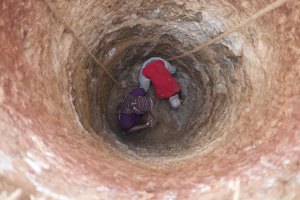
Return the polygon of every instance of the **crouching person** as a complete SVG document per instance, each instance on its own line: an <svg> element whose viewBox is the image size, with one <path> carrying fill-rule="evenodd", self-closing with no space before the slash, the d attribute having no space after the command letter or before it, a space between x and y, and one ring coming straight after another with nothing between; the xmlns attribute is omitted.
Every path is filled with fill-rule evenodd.
<svg viewBox="0 0 300 200"><path fill-rule="evenodd" d="M123 131L128 133L138 131L149 127L153 127L155 123L155 122L150 112L153 106L153 103L151 97L149 97L145 96L146 92L143 88L136 88L132 90L123 98L123 101L119 104L117 109L119 121L120 126ZM144 113L148 113L148 118L146 123L142 124L140 124L141 119Z"/></svg>
<svg viewBox="0 0 300 200"><path fill-rule="evenodd" d="M143 63L139 76L140 86L142 88L147 92L152 82L156 95L158 99L169 99L170 106L174 109L180 107L181 101L179 98L179 94L181 90L180 86L176 79L172 77L176 72L176 68L167 61L159 57L152 57Z"/></svg>

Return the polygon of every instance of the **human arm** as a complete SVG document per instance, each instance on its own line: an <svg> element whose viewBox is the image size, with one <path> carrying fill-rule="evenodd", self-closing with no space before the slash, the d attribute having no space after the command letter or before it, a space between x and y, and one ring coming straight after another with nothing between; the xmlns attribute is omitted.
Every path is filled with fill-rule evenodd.
<svg viewBox="0 0 300 200"><path fill-rule="evenodd" d="M142 125L137 125L133 127L129 130L127 132L131 133L129 132L135 132L149 127L149 123L147 122L146 124Z"/></svg>
<svg viewBox="0 0 300 200"><path fill-rule="evenodd" d="M156 125L156 121L155 121L151 112L148 113L148 118L146 123L142 125L137 125L133 127L129 130L126 132L134 132L145 129L145 128L154 127Z"/></svg>
<svg viewBox="0 0 300 200"><path fill-rule="evenodd" d="M151 83L150 79L146 78L142 73L142 69L139 75L140 88L142 88L147 92L149 90L150 84Z"/></svg>
<svg viewBox="0 0 300 200"><path fill-rule="evenodd" d="M172 64L165 60L163 60L165 65L165 67L171 75L175 74L177 70Z"/></svg>

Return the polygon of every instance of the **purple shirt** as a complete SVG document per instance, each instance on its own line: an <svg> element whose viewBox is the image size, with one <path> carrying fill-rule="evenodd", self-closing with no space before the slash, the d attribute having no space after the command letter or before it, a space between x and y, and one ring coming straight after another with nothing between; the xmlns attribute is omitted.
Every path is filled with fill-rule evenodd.
<svg viewBox="0 0 300 200"><path fill-rule="evenodd" d="M136 88L132 90L124 97L124 98L122 102L118 105L117 112L118 110L119 120L120 126L122 130L126 131L132 128L139 120L142 116L142 114L148 111L150 111L153 105L152 101L150 97L145 97L146 91L142 88Z"/></svg>

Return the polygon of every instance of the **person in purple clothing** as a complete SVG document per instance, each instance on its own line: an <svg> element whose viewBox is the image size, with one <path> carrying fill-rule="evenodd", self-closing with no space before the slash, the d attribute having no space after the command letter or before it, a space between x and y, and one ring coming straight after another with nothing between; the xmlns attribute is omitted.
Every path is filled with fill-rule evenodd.
<svg viewBox="0 0 300 200"><path fill-rule="evenodd" d="M149 127L153 127L155 123L151 114L151 110L153 106L153 103L151 97L149 97L145 96L146 92L143 88L137 88L133 89L124 97L122 102L118 105L117 109L119 121L120 126L123 131L128 132L132 132L144 129ZM148 113L148 119L146 123L144 124L139 124L139 123L144 113Z"/></svg>

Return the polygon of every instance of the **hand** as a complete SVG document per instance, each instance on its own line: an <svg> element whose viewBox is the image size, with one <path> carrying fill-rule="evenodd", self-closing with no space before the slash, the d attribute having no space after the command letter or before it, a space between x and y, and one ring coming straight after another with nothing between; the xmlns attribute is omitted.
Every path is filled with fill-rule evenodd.
<svg viewBox="0 0 300 200"><path fill-rule="evenodd" d="M156 121L154 119L150 119L146 124L147 127L151 127L151 128L155 126L156 125Z"/></svg>

